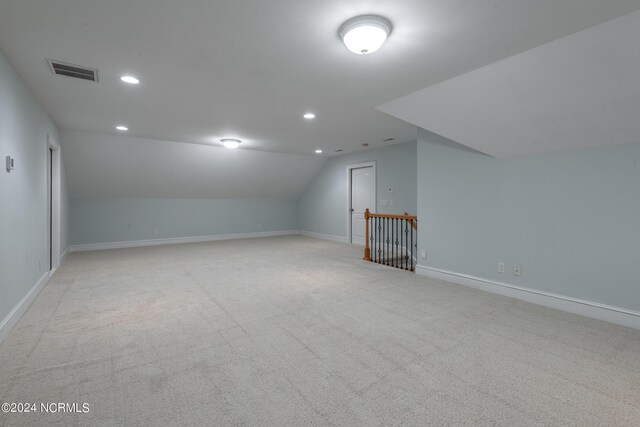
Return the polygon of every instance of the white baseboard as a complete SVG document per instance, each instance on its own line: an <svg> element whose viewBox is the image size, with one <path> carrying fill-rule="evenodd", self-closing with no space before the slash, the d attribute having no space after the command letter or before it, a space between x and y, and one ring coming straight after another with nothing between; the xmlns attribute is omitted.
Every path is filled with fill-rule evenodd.
<svg viewBox="0 0 640 427"><path fill-rule="evenodd" d="M419 265L415 267L417 274L501 295L552 308L636 329L640 329L640 312L622 308L566 296L532 289L494 281L464 274Z"/></svg>
<svg viewBox="0 0 640 427"><path fill-rule="evenodd" d="M130 241L72 245L70 248L70 252L89 251L112 249L130 248L137 247L152 246L172 244L193 243L228 240L254 238L290 235L298 234L297 230L285 230L281 231L275 231L231 234L187 237L171 238Z"/></svg>
<svg viewBox="0 0 640 427"><path fill-rule="evenodd" d="M307 231L299 230L298 234L308 237L310 237L325 240L342 243L347 243L347 239L344 237L338 236L319 233Z"/></svg>
<svg viewBox="0 0 640 427"><path fill-rule="evenodd" d="M67 256L71 251L71 246L67 247L60 257L58 265L61 266Z"/></svg>
<svg viewBox="0 0 640 427"><path fill-rule="evenodd" d="M49 272L50 276L54 276L53 275L62 264L67 255L71 252L71 248L69 247L67 247L60 257L56 266Z"/></svg>
<svg viewBox="0 0 640 427"><path fill-rule="evenodd" d="M42 289L46 284L51 276L51 272L47 272L42 276L32 288L13 309L2 321L0 324L0 343L2 343L12 329L18 322L30 306Z"/></svg>

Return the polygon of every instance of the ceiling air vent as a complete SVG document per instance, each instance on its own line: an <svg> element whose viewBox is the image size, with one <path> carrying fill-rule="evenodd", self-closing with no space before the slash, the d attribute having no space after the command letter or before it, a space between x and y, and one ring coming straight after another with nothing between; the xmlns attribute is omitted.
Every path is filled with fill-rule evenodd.
<svg viewBox="0 0 640 427"><path fill-rule="evenodd" d="M98 82L98 70L96 69L81 66L63 62L51 60L47 60L51 70L54 74L77 78L94 82Z"/></svg>

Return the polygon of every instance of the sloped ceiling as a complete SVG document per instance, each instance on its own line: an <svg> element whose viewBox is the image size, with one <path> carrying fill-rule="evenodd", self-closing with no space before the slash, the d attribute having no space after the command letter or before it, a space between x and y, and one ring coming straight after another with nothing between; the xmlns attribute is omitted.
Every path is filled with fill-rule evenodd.
<svg viewBox="0 0 640 427"><path fill-rule="evenodd" d="M588 147L640 142L640 10L626 15L429 87L380 106L381 111L495 157Z"/></svg>
<svg viewBox="0 0 640 427"><path fill-rule="evenodd" d="M638 9L638 0L406 0L378 1L307 0L1 0L0 5L0 48L62 129L116 134L115 124L129 125L129 136L194 143L217 143L222 136L237 136L244 140L246 148L313 155L314 148L324 148L324 155L333 155L337 148L345 153L362 150L362 142L372 147L383 145L383 139L394 137L397 143L416 139L416 127L376 110L376 106L420 89ZM385 15L395 26L385 46L373 55L360 56L349 53L337 35L339 25L353 16L370 13ZM100 82L96 84L53 75L44 59L48 58L99 68ZM117 78L125 72L139 75L142 84L134 87L121 84ZM301 115L309 109L317 114L315 121L305 121Z"/></svg>
<svg viewBox="0 0 640 427"><path fill-rule="evenodd" d="M76 198L140 197L149 198L257 198L296 199L327 160L319 157L248 150L229 150L221 147L72 131L64 131L62 147L71 197Z"/></svg>

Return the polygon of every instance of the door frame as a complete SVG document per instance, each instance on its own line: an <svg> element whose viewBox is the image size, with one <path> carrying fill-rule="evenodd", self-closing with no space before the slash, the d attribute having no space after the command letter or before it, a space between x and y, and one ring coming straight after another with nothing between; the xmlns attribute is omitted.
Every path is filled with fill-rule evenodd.
<svg viewBox="0 0 640 427"><path fill-rule="evenodd" d="M347 210L346 219L347 225L346 229L347 231L346 242L353 245L352 238L352 220L351 216L352 190L352 170L369 167L373 167L373 206L369 208L374 213L377 206L377 184L376 161L372 161L355 164L346 165L347 198Z"/></svg>
<svg viewBox="0 0 640 427"><path fill-rule="evenodd" d="M49 134L47 134L47 141L46 154L47 164L46 168L47 174L47 191L47 205L46 203L47 212L46 216L47 220L47 235L48 239L47 246L47 255L51 258L47 260L47 264L51 263L49 270L51 274L59 267L60 261L61 221L61 165L60 144Z"/></svg>

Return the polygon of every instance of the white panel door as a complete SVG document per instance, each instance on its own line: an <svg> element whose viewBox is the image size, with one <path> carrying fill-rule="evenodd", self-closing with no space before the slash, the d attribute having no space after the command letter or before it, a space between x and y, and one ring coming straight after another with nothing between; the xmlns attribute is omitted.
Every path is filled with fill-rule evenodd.
<svg viewBox="0 0 640 427"><path fill-rule="evenodd" d="M365 224L364 213L367 208L372 212L375 212L374 199L375 201L374 193L375 189L373 166L361 168L351 169L351 240L353 244L365 245Z"/></svg>

